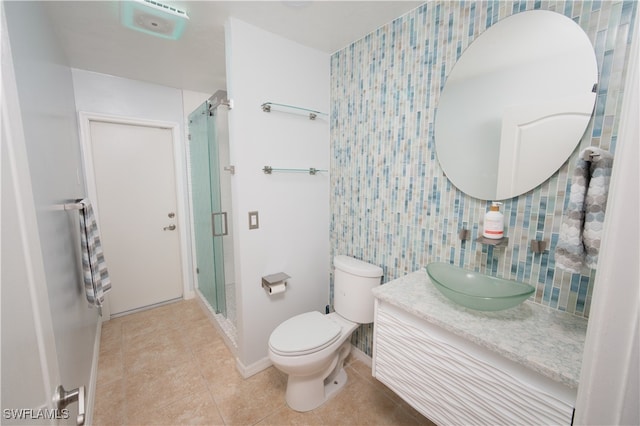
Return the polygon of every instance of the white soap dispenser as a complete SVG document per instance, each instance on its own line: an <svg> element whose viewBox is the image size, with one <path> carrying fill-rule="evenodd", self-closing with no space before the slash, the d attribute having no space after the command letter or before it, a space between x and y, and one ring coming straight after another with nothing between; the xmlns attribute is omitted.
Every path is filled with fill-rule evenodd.
<svg viewBox="0 0 640 426"><path fill-rule="evenodd" d="M486 214L484 220L484 224L483 237L491 239L499 239L503 238L504 234L503 232L504 228L504 215L500 212L499 207L502 203L496 202L492 202L490 209Z"/></svg>

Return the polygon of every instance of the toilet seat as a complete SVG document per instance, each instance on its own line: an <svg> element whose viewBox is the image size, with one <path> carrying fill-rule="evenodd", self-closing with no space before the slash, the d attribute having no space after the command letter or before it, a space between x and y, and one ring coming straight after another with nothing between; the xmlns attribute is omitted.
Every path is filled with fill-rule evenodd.
<svg viewBox="0 0 640 426"><path fill-rule="evenodd" d="M316 310L295 316L281 323L272 333L269 340L269 346L274 353L284 356L298 356L316 352L321 350L335 342L341 335L341 326Z"/></svg>

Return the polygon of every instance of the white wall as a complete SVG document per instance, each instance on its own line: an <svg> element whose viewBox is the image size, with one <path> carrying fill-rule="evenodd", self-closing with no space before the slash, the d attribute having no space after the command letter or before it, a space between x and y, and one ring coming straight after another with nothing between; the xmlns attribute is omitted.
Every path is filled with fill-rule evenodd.
<svg viewBox="0 0 640 426"><path fill-rule="evenodd" d="M183 275L189 291L185 296L190 297L193 290L193 274L191 258L191 223L188 211L187 169L186 164L187 153L185 143L186 139L185 110L200 100L203 95L196 92L184 92L179 89L77 69L72 69L77 111L178 124L180 126L178 148L174 153L177 165L176 170L178 193L178 219L185 232L181 237L182 252L185 257ZM183 98L190 104L183 103Z"/></svg>
<svg viewBox="0 0 640 426"><path fill-rule="evenodd" d="M73 81L75 90L76 106L79 111L86 111L152 120L165 121L179 123L182 127L183 121L182 90L140 81L127 79L99 73L76 69L72 69Z"/></svg>
<svg viewBox="0 0 640 426"><path fill-rule="evenodd" d="M299 106L329 112L329 55L300 45L235 19L230 19L226 26L228 93L235 106L229 113L231 162L236 166L236 174L232 177L238 314L238 362L245 375L252 374L268 362L267 353L268 336L277 325L291 316L311 310L324 311L324 306L329 303L329 173L319 175L280 173L265 175L261 170L266 164L276 168L329 168L329 122L326 116L313 122L304 116L280 112L262 113L261 104L268 101ZM261 276L284 271L291 276L286 293L270 297L261 287ZM248 230L248 211L258 211L260 229Z"/></svg>
<svg viewBox="0 0 640 426"><path fill-rule="evenodd" d="M183 90L182 92L183 114L185 119L185 123L187 123L188 117L191 113L209 98L213 94L207 94L202 92L198 92L186 90Z"/></svg>

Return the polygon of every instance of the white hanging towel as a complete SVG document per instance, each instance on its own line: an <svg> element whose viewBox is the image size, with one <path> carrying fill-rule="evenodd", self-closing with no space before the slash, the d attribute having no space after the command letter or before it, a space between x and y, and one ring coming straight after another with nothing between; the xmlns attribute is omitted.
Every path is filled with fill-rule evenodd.
<svg viewBox="0 0 640 426"><path fill-rule="evenodd" d="M85 291L87 300L90 306L97 307L101 307L104 302L104 294L111 289L111 284L107 267L104 257L98 229L91 203L85 199L79 202L82 207L79 212L81 237L83 274Z"/></svg>
<svg viewBox="0 0 640 426"><path fill-rule="evenodd" d="M595 269L597 264L608 194L609 184L613 162L613 156L608 152L598 148L590 147L580 152L570 189L569 202L560 231L559 240L555 254L556 266L574 273L580 273L584 267Z"/></svg>

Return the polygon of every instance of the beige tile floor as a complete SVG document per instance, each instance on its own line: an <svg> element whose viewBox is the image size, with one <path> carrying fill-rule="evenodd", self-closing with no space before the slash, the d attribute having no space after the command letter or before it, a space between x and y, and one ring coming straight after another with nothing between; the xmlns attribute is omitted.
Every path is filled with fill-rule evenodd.
<svg viewBox="0 0 640 426"><path fill-rule="evenodd" d="M244 380L235 368L235 360L209 319L195 300L176 303L114 319L103 324L99 361L93 425L178 425L187 424L210 425L434 425L371 376L371 369L360 360L350 357L345 368L349 378L345 388L331 400L313 411L302 413L289 409L284 400L286 376L272 367Z"/></svg>

